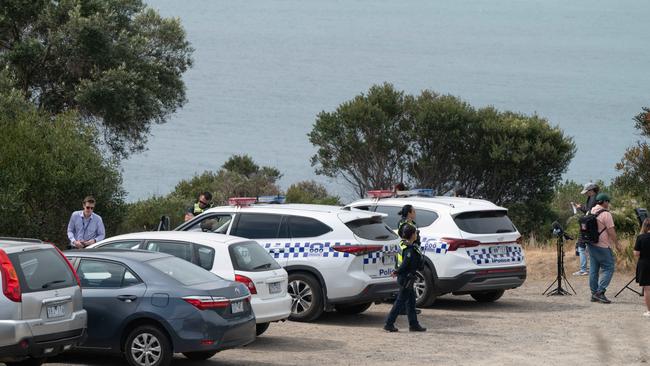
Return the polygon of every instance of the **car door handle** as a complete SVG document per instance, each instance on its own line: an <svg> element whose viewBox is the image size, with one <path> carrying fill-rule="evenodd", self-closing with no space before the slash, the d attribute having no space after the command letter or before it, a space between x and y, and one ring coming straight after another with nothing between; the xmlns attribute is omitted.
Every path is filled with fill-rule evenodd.
<svg viewBox="0 0 650 366"><path fill-rule="evenodd" d="M133 295L120 295L116 297L119 300L128 303L135 301L137 298L137 296Z"/></svg>

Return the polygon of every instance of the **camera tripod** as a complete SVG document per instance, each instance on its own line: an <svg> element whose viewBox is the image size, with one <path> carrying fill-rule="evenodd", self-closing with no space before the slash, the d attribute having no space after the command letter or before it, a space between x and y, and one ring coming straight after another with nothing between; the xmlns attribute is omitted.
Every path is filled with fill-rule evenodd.
<svg viewBox="0 0 650 366"><path fill-rule="evenodd" d="M558 232L557 249L557 276L553 283L543 292L543 295L550 296L560 296L573 295L562 286L563 279L574 294L577 293L568 280L565 273L564 264L564 251L563 247L565 238L568 240L573 240L563 232ZM557 283L557 287L551 291L549 290Z"/></svg>
<svg viewBox="0 0 650 366"><path fill-rule="evenodd" d="M642 290L640 292L630 287L630 285L634 280L635 282L636 277L634 277L619 291L616 293L615 298L620 294L626 289L627 289L639 295L640 296L644 296L644 291L643 287Z"/></svg>

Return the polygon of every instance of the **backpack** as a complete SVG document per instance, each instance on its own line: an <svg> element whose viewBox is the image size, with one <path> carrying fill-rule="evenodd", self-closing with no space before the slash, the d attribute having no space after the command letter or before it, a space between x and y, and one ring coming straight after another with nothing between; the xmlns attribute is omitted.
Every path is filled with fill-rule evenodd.
<svg viewBox="0 0 650 366"><path fill-rule="evenodd" d="M605 228L599 232L598 225L597 218L600 214L604 212L608 212L608 210L603 209L594 214L590 212L587 214L579 218L580 234L580 238L582 242L589 244L594 244L598 242L600 235L607 229Z"/></svg>

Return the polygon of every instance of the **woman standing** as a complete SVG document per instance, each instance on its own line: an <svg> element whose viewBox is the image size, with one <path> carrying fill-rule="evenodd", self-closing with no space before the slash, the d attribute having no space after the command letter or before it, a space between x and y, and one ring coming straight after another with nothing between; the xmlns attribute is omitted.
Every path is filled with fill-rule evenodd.
<svg viewBox="0 0 650 366"><path fill-rule="evenodd" d="M646 218L643 222L640 235L637 237L634 249L634 255L639 258L638 260L636 274L636 280L640 286L642 286L644 290L644 297L647 310L643 315L650 318L650 218Z"/></svg>

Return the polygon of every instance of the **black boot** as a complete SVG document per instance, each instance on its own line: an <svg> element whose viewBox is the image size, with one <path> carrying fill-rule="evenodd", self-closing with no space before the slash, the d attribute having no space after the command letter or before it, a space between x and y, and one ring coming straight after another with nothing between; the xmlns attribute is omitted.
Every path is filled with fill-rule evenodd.
<svg viewBox="0 0 650 366"><path fill-rule="evenodd" d="M382 328L386 331L389 332L398 332L398 328L397 328L393 325L386 325Z"/></svg>
<svg viewBox="0 0 650 366"><path fill-rule="evenodd" d="M427 329L418 324L417 326L409 327L409 331L412 332L425 332L426 330Z"/></svg>

